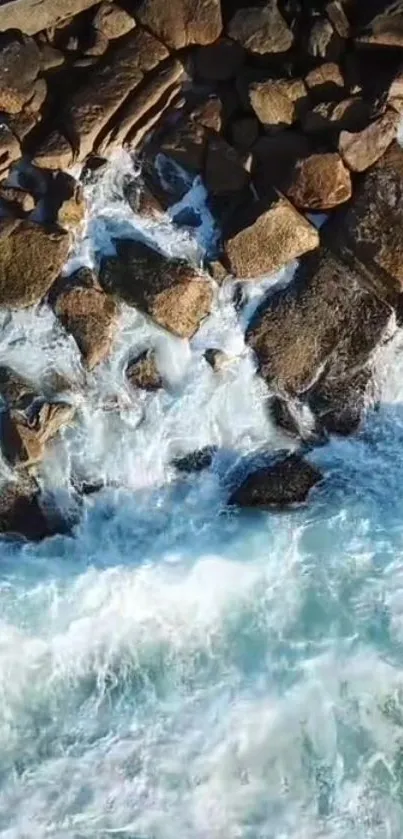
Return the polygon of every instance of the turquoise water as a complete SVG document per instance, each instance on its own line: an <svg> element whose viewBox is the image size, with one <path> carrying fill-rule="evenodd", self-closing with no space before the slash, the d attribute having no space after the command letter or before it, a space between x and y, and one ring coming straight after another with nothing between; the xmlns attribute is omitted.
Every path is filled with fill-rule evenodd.
<svg viewBox="0 0 403 839"><path fill-rule="evenodd" d="M67 508L71 502L67 487L72 473L120 484L88 499L74 538L57 537L38 546L0 543L0 833L6 839L116 837L140 839L401 839L403 826L403 335L398 333L374 361L381 403L355 439L331 441L311 455L326 476L307 506L288 513L230 514L224 509L228 488L247 457L263 447L274 449L291 444L271 427L265 411L266 389L254 374L254 363L243 345L244 320L236 314L227 290L217 291L214 313L190 345L168 337L129 310L122 310L120 329L110 360L90 377L84 394L77 390L78 421L48 453L41 477ZM51 364L80 384L82 373L73 343L62 334L48 309L3 318L0 357L40 381ZM129 351L151 343L157 347L168 385L165 393L138 398L125 389L123 370ZM76 248L76 260L90 260L94 240L105 242L112 228L135 223L105 185L93 195L89 231ZM208 443L220 448L211 470L179 479L170 465L172 457ZM197 259L197 244L164 225L151 231L172 252L185 252ZM232 363L217 376L203 363L202 349L218 345L232 355ZM250 284L250 308L259 297L261 285ZM128 162L120 160L110 174L112 182Z"/></svg>

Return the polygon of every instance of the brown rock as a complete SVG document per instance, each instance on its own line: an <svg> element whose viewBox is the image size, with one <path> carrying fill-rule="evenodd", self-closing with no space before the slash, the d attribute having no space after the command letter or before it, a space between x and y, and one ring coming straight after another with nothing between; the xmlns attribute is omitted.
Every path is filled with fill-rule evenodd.
<svg viewBox="0 0 403 839"><path fill-rule="evenodd" d="M353 131L362 130L368 122L369 116L369 106L358 96L353 96L345 99L339 102L324 102L317 105L310 111L304 115L302 122L304 130L309 133L315 133L331 131L335 132L344 130Z"/></svg>
<svg viewBox="0 0 403 839"><path fill-rule="evenodd" d="M33 39L14 32L1 35L0 40L0 109L11 114L19 113L27 101L31 98L33 91L33 85L39 73L40 67L40 53L37 45Z"/></svg>
<svg viewBox="0 0 403 839"><path fill-rule="evenodd" d="M69 248L69 237L59 229L49 229L37 224L22 220L3 224L0 234L0 305L12 308L24 308L39 302L44 296L58 275L66 260Z"/></svg>
<svg viewBox="0 0 403 839"><path fill-rule="evenodd" d="M63 65L65 61L65 58L63 52L55 48L49 43L39 43L41 68L44 73Z"/></svg>
<svg viewBox="0 0 403 839"><path fill-rule="evenodd" d="M403 291L403 240L401 234L403 226L403 151L397 143L393 143L373 167L368 170L357 185L353 199L348 208L331 222L326 229L329 245L336 254L362 272L364 279L384 298L396 303L396 295Z"/></svg>
<svg viewBox="0 0 403 839"><path fill-rule="evenodd" d="M0 533L20 536L33 541L39 541L55 532L47 520L39 502L39 489L33 480L21 476L17 479L4 481L0 484Z"/></svg>
<svg viewBox="0 0 403 839"><path fill-rule="evenodd" d="M253 83L249 88L249 95L250 103L258 119L265 125L281 126L290 125L297 119L299 106L306 101L307 91L304 82L299 79L289 80L285 79L277 80L271 80Z"/></svg>
<svg viewBox="0 0 403 839"><path fill-rule="evenodd" d="M340 156L336 153L319 153L310 156L298 162L295 167L291 185L287 190L287 194L291 201L300 209L313 210L329 210L347 201L351 197L352 191L351 177Z"/></svg>
<svg viewBox="0 0 403 839"><path fill-rule="evenodd" d="M341 98L342 92L344 89L344 79L338 64L333 62L326 62L311 70L305 78L305 82L311 96L320 101L326 100L330 101Z"/></svg>
<svg viewBox="0 0 403 839"><path fill-rule="evenodd" d="M195 75L199 78L208 81L212 81L224 82L234 78L242 65L244 61L244 51L240 44L227 38L221 38L213 44L199 48L195 51L194 60Z"/></svg>
<svg viewBox="0 0 403 839"><path fill-rule="evenodd" d="M11 165L21 157L21 151L20 142L12 131L4 123L0 125L0 171L3 175L9 171Z"/></svg>
<svg viewBox="0 0 403 839"><path fill-rule="evenodd" d="M95 287L85 287L78 285L69 286L58 296L54 306L55 312L66 330L72 335L76 342L87 368L92 369L107 357L109 353L117 324L117 308L114 300Z"/></svg>
<svg viewBox="0 0 403 839"><path fill-rule="evenodd" d="M396 110L399 114L403 114L403 67L400 67L394 76L390 84L387 96L388 105Z"/></svg>
<svg viewBox="0 0 403 839"><path fill-rule="evenodd" d="M210 311L212 300L212 287L207 278L198 272L184 260L165 257L145 244L131 240L116 240L117 257L104 259L101 264L100 281L104 288L129 305L134 306L164 328L180 337L189 338L195 333L201 321Z"/></svg>
<svg viewBox="0 0 403 839"><path fill-rule="evenodd" d="M151 350L146 350L135 359L130 362L126 370L126 376L132 387L143 389L149 391L155 391L163 388L163 382L156 363L155 353Z"/></svg>
<svg viewBox="0 0 403 839"><path fill-rule="evenodd" d="M194 174L199 174L203 171L204 165L205 153L207 142L207 134L204 126L190 120L180 123L173 127L164 137L159 150L185 169Z"/></svg>
<svg viewBox="0 0 403 839"><path fill-rule="evenodd" d="M95 5L100 0L41 0L40 4L37 0L16 0L8 2L0 6L0 31L15 29L30 35L35 34L59 25L73 16Z"/></svg>
<svg viewBox="0 0 403 839"><path fill-rule="evenodd" d="M252 173L254 185L259 195L264 196L274 186L280 189L284 189L289 185L294 167L298 160L311 154L313 149L311 141L300 131L291 129L282 131L272 136L260 137L253 148L253 162Z"/></svg>
<svg viewBox="0 0 403 839"><path fill-rule="evenodd" d="M228 271L220 260L216 259L208 263L207 268L211 277L213 278L218 285L222 284L228 276Z"/></svg>
<svg viewBox="0 0 403 839"><path fill-rule="evenodd" d="M268 0L264 6L255 6L240 8L233 16L228 26L228 35L235 41L239 43L248 51L263 55L273 53L280 53L288 51L293 43L294 37L279 9L277 0Z"/></svg>
<svg viewBox="0 0 403 839"><path fill-rule="evenodd" d="M321 58L332 61L337 60L342 50L343 42L339 35L336 32L329 20L325 18L318 18L313 24L309 35L308 44L308 53L315 58Z"/></svg>
<svg viewBox="0 0 403 839"><path fill-rule="evenodd" d="M366 32L356 38L356 43L380 47L384 47L399 48L403 46L403 7L401 2L388 2L385 8L385 4L381 4L380 13L374 17L368 26Z"/></svg>
<svg viewBox="0 0 403 839"><path fill-rule="evenodd" d="M35 150L32 160L33 164L39 167L49 169L65 169L69 168L73 165L74 157L72 146L59 131L55 129L47 135Z"/></svg>
<svg viewBox="0 0 403 839"><path fill-rule="evenodd" d="M332 392L338 405L340 404L340 393L344 393L347 407L347 391L351 374L366 369L374 351L385 336L392 309L365 288L360 275L323 249L302 262L293 281L285 288L270 296L258 310L247 331L246 341L256 353L260 372L266 382L280 393L295 396L306 395L320 383L322 389L327 385L328 395L327 410L332 403Z"/></svg>
<svg viewBox="0 0 403 839"><path fill-rule="evenodd" d="M216 96L211 96L193 108L189 115L190 120L214 131L218 133L221 131L223 123L223 105L221 99Z"/></svg>
<svg viewBox="0 0 403 839"><path fill-rule="evenodd" d="M333 1L326 4L326 13L334 28L334 29L341 38L347 39L350 35L350 24L343 7L343 3L338 0L331 0Z"/></svg>
<svg viewBox="0 0 403 839"><path fill-rule="evenodd" d="M71 423L75 413L75 407L67 403L54 403L42 402L38 409L25 415L18 411L11 411L3 417L2 436L2 447L3 455L12 466L30 466L41 461L45 453L46 445L59 431L62 427Z"/></svg>
<svg viewBox="0 0 403 839"><path fill-rule="evenodd" d="M47 83L45 79L39 78L34 82L32 90L32 96L26 103L22 112L29 115L33 114L38 122L41 118L40 112L47 96Z"/></svg>
<svg viewBox="0 0 403 839"><path fill-rule="evenodd" d="M339 151L345 163L352 171L359 172L364 171L374 164L384 153L396 137L400 116L394 111L388 109L385 114L362 131L354 133L342 131L339 138Z"/></svg>
<svg viewBox="0 0 403 839"><path fill-rule="evenodd" d="M204 173L204 179L207 190L213 195L220 195L240 191L249 183L249 174L245 169L241 160L238 154L220 135L211 133L208 139L206 154Z"/></svg>
<svg viewBox="0 0 403 839"><path fill-rule="evenodd" d="M33 196L28 192L16 187L6 186L4 183L0 185L0 199L11 205L18 216L18 211L19 211L25 214L31 212L35 206L35 201Z"/></svg>
<svg viewBox="0 0 403 839"><path fill-rule="evenodd" d="M69 229L74 229L82 223L85 217L86 207L83 190L80 184L76 182L70 196L66 196L61 202L57 214L57 221L61 227Z"/></svg>
<svg viewBox="0 0 403 839"><path fill-rule="evenodd" d="M132 30L136 24L134 18L125 10L113 2L103 2L98 8L93 20L93 25L106 36L107 39L112 40L122 37Z"/></svg>
<svg viewBox="0 0 403 839"><path fill-rule="evenodd" d="M171 107L175 109L178 99L180 102L181 85L179 81L173 85L159 101L156 106L147 113L144 119L134 125L129 132L125 140L125 145L130 149L136 149L153 129L155 129L162 120L164 115Z"/></svg>
<svg viewBox="0 0 403 839"><path fill-rule="evenodd" d="M319 243L318 231L302 216L298 213L289 201L277 194L273 194L270 198L252 204L239 216L235 230L225 241L224 250L230 271L234 276L244 279L254 278L262 275L274 273L294 259L317 247Z"/></svg>
<svg viewBox="0 0 403 839"><path fill-rule="evenodd" d="M95 28L91 28L90 33L91 37L89 38L89 42L86 46L84 52L84 56L94 57L98 59L99 57L104 55L108 48L109 44L109 40L105 34L101 31Z"/></svg>
<svg viewBox="0 0 403 839"><path fill-rule="evenodd" d="M140 0L136 7L136 17L140 23L172 49L178 49L195 44L205 45L213 42L220 36L222 29L221 8L219 0L206 0L202 2L198 0L173 0L169 3L164 0Z"/></svg>
<svg viewBox="0 0 403 839"><path fill-rule="evenodd" d="M282 507L305 502L312 488L320 482L323 477L320 471L298 454L294 454L281 457L271 465L260 469L250 474L236 491L231 496L228 503L235 506L246 508L268 509L273 506Z"/></svg>

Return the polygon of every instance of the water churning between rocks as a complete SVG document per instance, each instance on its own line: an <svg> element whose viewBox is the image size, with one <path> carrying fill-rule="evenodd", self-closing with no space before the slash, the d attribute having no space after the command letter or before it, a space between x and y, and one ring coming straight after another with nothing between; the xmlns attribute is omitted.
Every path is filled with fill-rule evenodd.
<svg viewBox="0 0 403 839"><path fill-rule="evenodd" d="M78 420L52 443L41 467L43 480L67 514L72 507L71 481L106 485L84 499L73 536L56 536L39 544L2 540L0 549L0 836L6 839L83 839L113 836L131 839L402 839L403 817L403 333L397 329L375 359L379 407L369 412L362 430L350 439L332 438L309 455L325 476L306 505L287 512L227 512L226 502L233 477L256 452L293 447L292 439L272 427L267 410L268 391L243 340L248 318L269 286L291 278L293 265L280 276L247 284L245 306L237 312L231 283L216 288L213 312L190 342L169 336L130 308L123 307L111 356L88 375L84 398L79 386L83 375L77 348L47 306L1 316L0 360L40 383L51 369L75 384ZM203 216L195 235L178 228L167 218L144 222L122 201L122 182L134 163L122 152L87 190L89 209L86 227L65 270L93 263L99 253L112 253L114 235L146 237L167 253L200 262L204 249L214 249L214 228L205 207L203 187L196 181L187 199ZM150 346L155 348L165 389L142 395L129 389L123 371L130 356ZM210 469L179 476L172 460L205 446L218 447ZM212 345L225 351L232 360L216 374L202 355Z"/></svg>

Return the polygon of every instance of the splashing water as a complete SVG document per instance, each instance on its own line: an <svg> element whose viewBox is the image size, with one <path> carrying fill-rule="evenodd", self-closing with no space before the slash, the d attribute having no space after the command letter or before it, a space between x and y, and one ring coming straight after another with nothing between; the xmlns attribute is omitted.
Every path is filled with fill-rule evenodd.
<svg viewBox="0 0 403 839"><path fill-rule="evenodd" d="M291 444L271 426L265 408L268 393L243 342L246 313L235 313L231 284L215 290L214 311L190 344L163 333L130 308L123 308L112 356L89 376L84 390L78 351L47 308L1 316L0 359L41 383L52 368L75 384L79 420L49 449L41 477L67 503L70 478L102 479L111 487L88 499L74 538L56 537L39 545L3 542L0 547L0 836L9 839L107 839L364 839L401 839L403 828L403 388L403 335L399 331L377 357L380 410L369 415L362 433L348 440L335 440L312 454L327 478L308 506L289 513L224 514L228 477L244 456L263 447L274 449ZM206 214L198 242L166 220L143 222L122 201L122 179L133 167L129 158L121 154L88 192L90 207L86 228L66 269L96 262L99 253L113 250L113 235L150 236L164 251L200 262L202 249L215 239ZM155 347L167 389L157 394L133 395L124 383L124 367L129 357L146 346ZM210 471L178 479L171 465L172 458L208 444L220 450ZM216 375L203 359L203 350L213 346L226 350L233 361ZM248 314L274 279L248 284ZM205 214L203 189L197 183L189 197ZM292 268L274 280L285 282L292 276Z"/></svg>

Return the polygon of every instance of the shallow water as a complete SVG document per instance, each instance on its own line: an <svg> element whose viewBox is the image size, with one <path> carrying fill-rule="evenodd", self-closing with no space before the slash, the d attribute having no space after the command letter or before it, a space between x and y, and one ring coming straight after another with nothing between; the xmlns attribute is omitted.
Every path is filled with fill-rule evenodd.
<svg viewBox="0 0 403 839"><path fill-rule="evenodd" d="M88 498L74 538L56 537L39 545L0 543L0 835L6 839L116 837L136 839L401 839L403 828L403 334L398 332L375 360L381 405L355 439L332 441L311 456L326 474L323 486L313 492L310 505L287 513L228 514L224 509L229 486L251 453L290 446L290 441L272 428L266 413L267 392L242 341L246 319L273 279L248 285L249 304L240 316L233 307L230 287L217 289L214 311L190 344L170 337L128 309L122 310L119 332L110 359L88 378L84 398L80 389L83 374L74 343L63 334L46 308L1 318L0 359L41 382L53 368L77 384L78 422L49 450L41 478L68 509L70 476L108 482L112 487ZM199 262L204 245L212 246L211 221L205 214L199 242L167 221L146 227L121 201L120 179L132 164L123 154L89 193L91 208L88 224L68 269L96 260L98 251L111 250L113 233L150 236L165 250ZM124 384L124 366L130 355L150 344L157 349L166 384L163 394L133 396ZM178 479L171 465L172 458L209 443L220 449L210 471ZM232 364L216 375L201 358L204 348L218 345L232 356ZM196 185L191 200L203 203L202 187ZM275 281L286 282L292 275L292 267Z"/></svg>

